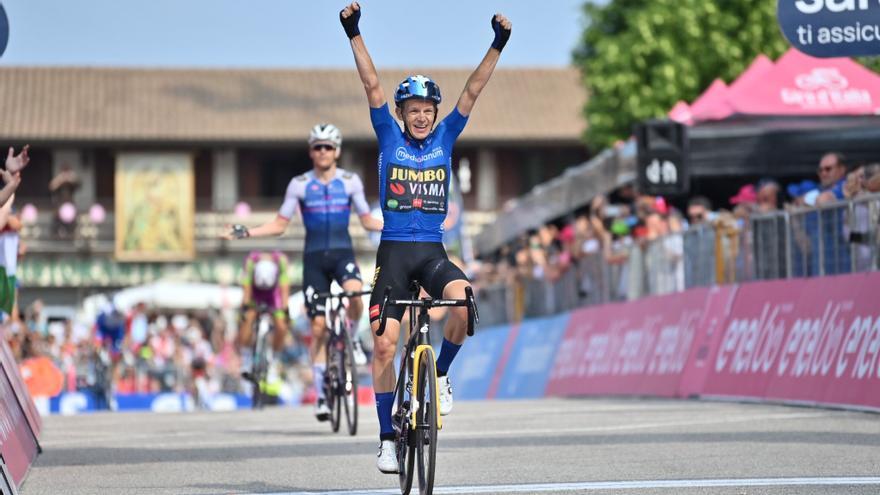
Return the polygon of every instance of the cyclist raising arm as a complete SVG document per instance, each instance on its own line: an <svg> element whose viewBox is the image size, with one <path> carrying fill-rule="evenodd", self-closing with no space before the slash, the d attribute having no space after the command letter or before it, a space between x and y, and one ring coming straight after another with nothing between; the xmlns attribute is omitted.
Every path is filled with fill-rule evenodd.
<svg viewBox="0 0 880 495"><path fill-rule="evenodd" d="M396 117L403 122L403 132L391 115L379 78L358 27L361 9L356 1L340 11L340 20L350 41L358 72L368 99L371 120L378 139L380 194L384 223L377 259L369 311L374 338L373 376L380 427L380 448L377 466L381 472L397 473L391 412L393 407L395 378L393 360L399 335L403 307L386 307L387 323L382 337L374 336L379 324L380 304L385 286L392 286L391 299L407 299L409 280L416 280L434 298L463 299L469 282L463 272L449 260L442 244L443 224L447 212L452 150L456 139L463 130L476 101L492 74L511 32L511 22L499 13L491 18L495 38L490 48L468 80L454 109L434 128L441 99L440 89L434 81L422 75L410 76L399 85L394 97ZM458 307L451 310L437 363L441 414L448 414L452 407L452 393L447 374L451 363L465 339L467 328L467 308Z"/></svg>
<svg viewBox="0 0 880 495"><path fill-rule="evenodd" d="M300 211L306 231L303 259L303 284L308 313L311 320L312 338L310 353L315 378L314 382L318 398L315 410L316 417L322 421L328 419L330 412L323 398L323 378L326 360L325 346L327 335L323 303L312 301L311 295L317 292L328 292L334 278L345 291L357 292L362 290L360 272L356 262L351 239L348 231L351 208L355 208L362 226L367 230L382 231L382 222L372 217L364 195L362 182L357 174L337 168L337 161L341 153L342 136L338 128L331 124L318 124L312 128L309 138L309 155L313 163L313 170L292 179L287 189L285 199L275 219L252 229L236 224L223 236L227 239L253 237L278 236L285 232L292 217ZM360 298L351 298L347 316L354 322L359 321L363 308Z"/></svg>

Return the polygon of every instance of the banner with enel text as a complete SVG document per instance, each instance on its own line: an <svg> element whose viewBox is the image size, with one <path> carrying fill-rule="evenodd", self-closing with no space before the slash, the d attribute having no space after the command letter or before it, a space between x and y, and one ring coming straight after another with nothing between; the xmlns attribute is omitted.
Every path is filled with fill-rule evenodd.
<svg viewBox="0 0 880 495"><path fill-rule="evenodd" d="M0 326L0 452L15 484L20 487L39 451L38 437L41 424L32 401L22 383L21 377L6 340L5 329Z"/></svg>
<svg viewBox="0 0 880 495"><path fill-rule="evenodd" d="M880 408L880 298L880 273L861 274L746 284L740 286L723 333L709 360L711 367L702 392L704 396L745 397L803 403Z"/></svg>
<svg viewBox="0 0 880 495"><path fill-rule="evenodd" d="M674 397L678 394L680 379L687 363L698 325L703 316L708 289L695 289L681 293L647 298L632 302L592 307L574 311L554 363L547 389L547 395L565 396L578 395L644 395Z"/></svg>

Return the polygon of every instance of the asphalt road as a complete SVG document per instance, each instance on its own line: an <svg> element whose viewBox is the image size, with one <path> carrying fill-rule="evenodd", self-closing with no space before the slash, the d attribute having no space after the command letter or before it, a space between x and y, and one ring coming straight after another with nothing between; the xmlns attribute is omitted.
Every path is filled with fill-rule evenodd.
<svg viewBox="0 0 880 495"><path fill-rule="evenodd" d="M880 414L766 405L652 400L575 399L501 402L458 402L440 434L435 493L588 493L601 495L788 494L880 494ZM361 431L357 437L331 433L328 424L315 422L310 409L271 409L258 412L161 414L145 413L105 413L72 417L55 416L44 419L43 450L21 490L21 495L136 494L210 494L399 493L396 475L382 475L374 468L378 426L373 407L362 407Z"/></svg>

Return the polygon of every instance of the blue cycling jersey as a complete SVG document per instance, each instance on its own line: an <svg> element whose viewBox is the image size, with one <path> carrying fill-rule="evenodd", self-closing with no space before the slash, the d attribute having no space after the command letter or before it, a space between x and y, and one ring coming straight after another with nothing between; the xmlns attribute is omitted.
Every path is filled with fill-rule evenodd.
<svg viewBox="0 0 880 495"><path fill-rule="evenodd" d="M348 231L352 203L360 216L370 214L370 208L364 196L362 181L357 174L337 169L335 176L327 183L321 182L312 171L292 179L287 189L284 202L279 211L279 215L289 220L300 210L306 230L304 252L321 251L332 249L352 249L352 242Z"/></svg>
<svg viewBox="0 0 880 495"><path fill-rule="evenodd" d="M468 119L455 108L424 141L416 142L407 137L393 118L387 103L379 108L371 108L370 112L372 124L378 139L380 195L384 221L381 240L424 242L442 242L443 223L446 216L451 172L451 158L455 141L463 130Z"/></svg>

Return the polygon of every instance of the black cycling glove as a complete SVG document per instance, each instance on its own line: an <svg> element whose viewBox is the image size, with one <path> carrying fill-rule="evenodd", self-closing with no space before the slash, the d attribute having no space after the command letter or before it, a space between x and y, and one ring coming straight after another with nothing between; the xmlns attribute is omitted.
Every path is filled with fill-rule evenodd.
<svg viewBox="0 0 880 495"><path fill-rule="evenodd" d="M360 34L358 26L359 19L361 14L360 10L356 10L347 18L343 18L341 10L340 13L340 20L347 36L351 39Z"/></svg>
<svg viewBox="0 0 880 495"><path fill-rule="evenodd" d="M493 15L491 19L491 25L495 35L495 37L490 47L497 49L499 52L502 51L511 35L511 29L506 29L497 21L495 16Z"/></svg>

